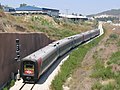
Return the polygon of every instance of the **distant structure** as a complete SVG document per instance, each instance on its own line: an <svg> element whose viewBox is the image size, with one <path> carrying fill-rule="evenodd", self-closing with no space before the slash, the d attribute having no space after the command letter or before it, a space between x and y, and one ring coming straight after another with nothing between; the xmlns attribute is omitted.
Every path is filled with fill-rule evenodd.
<svg viewBox="0 0 120 90"><path fill-rule="evenodd" d="M111 23L114 22L116 23L119 22L119 17L114 15L101 14L103 15L98 15L94 16L95 19L99 21L103 21Z"/></svg>
<svg viewBox="0 0 120 90"><path fill-rule="evenodd" d="M104 14L103 15L99 15L93 17L95 18L104 18L113 17L115 16Z"/></svg>
<svg viewBox="0 0 120 90"><path fill-rule="evenodd" d="M22 15L35 14L45 14L50 16L57 17L59 16L59 10L55 9L43 8L41 8L33 6L24 6L17 8L11 11L11 8L5 9L4 10L4 11L12 14L13 15Z"/></svg>
<svg viewBox="0 0 120 90"><path fill-rule="evenodd" d="M5 6L3 6L3 10L6 12L15 12L15 9L11 7Z"/></svg>
<svg viewBox="0 0 120 90"><path fill-rule="evenodd" d="M43 13L42 10L42 8L31 6L23 6L15 9L17 15L18 14L39 14Z"/></svg>
<svg viewBox="0 0 120 90"><path fill-rule="evenodd" d="M82 14L78 15L73 15L72 13L72 15L60 14L59 15L60 18L65 18L70 19L75 21L78 20L87 20L89 19L85 16L80 15Z"/></svg>

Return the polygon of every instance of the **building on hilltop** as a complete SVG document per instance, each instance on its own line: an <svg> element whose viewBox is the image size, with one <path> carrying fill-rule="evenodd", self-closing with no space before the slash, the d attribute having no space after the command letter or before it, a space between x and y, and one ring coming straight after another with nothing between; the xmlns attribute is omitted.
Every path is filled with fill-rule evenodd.
<svg viewBox="0 0 120 90"><path fill-rule="evenodd" d="M37 7L31 6L23 6L21 7L15 9L15 10L17 14L41 14L42 13L42 9Z"/></svg>
<svg viewBox="0 0 120 90"><path fill-rule="evenodd" d="M33 6L21 6L23 7L16 8L14 12L13 12L10 14L17 15L22 15L35 14L45 14L50 16L57 17L59 16L59 10L55 9L43 8L41 8ZM7 12L11 12L9 10L11 9L8 9ZM6 10L5 11L6 13Z"/></svg>
<svg viewBox="0 0 120 90"><path fill-rule="evenodd" d="M6 6L2 6L3 10L6 12L15 12L15 9L11 7Z"/></svg>
<svg viewBox="0 0 120 90"><path fill-rule="evenodd" d="M51 16L57 16L58 18L59 14L59 10L55 9L43 8L42 7L42 12L47 14Z"/></svg>
<svg viewBox="0 0 120 90"><path fill-rule="evenodd" d="M65 18L70 19L75 21L78 20L87 20L89 19L85 16L77 15L69 15L63 14L59 14L60 19L61 18Z"/></svg>

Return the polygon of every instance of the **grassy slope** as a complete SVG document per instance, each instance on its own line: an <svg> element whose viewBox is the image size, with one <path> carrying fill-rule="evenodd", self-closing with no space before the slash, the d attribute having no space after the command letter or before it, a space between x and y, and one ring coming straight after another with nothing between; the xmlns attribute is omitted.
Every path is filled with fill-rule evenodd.
<svg viewBox="0 0 120 90"><path fill-rule="evenodd" d="M51 38L56 40L69 36L79 33L84 31L89 30L93 28L94 25L95 27L94 23L90 23L86 22L81 23L77 22L77 23L71 21L65 20L61 20L54 18L46 16L38 15L40 16L32 16L27 19L31 22L26 26L29 26L30 29L37 32L42 32L46 34Z"/></svg>
<svg viewBox="0 0 120 90"><path fill-rule="evenodd" d="M113 71L113 67L114 65L118 66L117 65L119 66L120 62L119 63L120 55L119 57L120 53L120 50L118 49L118 51L112 54L110 58L108 58L107 64L107 68L105 65L103 61L96 56L98 55L93 56L96 62L93 68L94 68L94 72L92 73L91 77L95 78L99 81L97 82L92 86L92 90L120 90L120 74L119 70L117 71L118 70ZM119 39L120 35L116 34L111 34L109 37L109 39L110 43L108 44L112 43L113 42L117 42L116 44L119 46L117 47L120 48L119 44L120 40ZM100 80L105 81L109 82L106 84L101 84Z"/></svg>
<svg viewBox="0 0 120 90"><path fill-rule="evenodd" d="M44 33L52 39L56 40L69 36L73 35L77 33L83 32L87 30L89 30L95 28L96 24L95 22L75 22L67 20L62 20L58 19L43 15L23 16L12 16L8 14L4 14L3 12L0 12L1 17L2 15L1 21L0 23L2 27L1 29L3 29L2 32L42 32Z"/></svg>

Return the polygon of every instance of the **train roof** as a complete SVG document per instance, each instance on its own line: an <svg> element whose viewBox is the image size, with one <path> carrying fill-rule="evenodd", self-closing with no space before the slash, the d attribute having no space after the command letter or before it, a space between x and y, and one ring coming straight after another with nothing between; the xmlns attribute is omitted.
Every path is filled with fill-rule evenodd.
<svg viewBox="0 0 120 90"><path fill-rule="evenodd" d="M55 51L56 49L56 45L53 43L52 43L47 46L41 49L40 49L33 53L29 55L22 59L25 60L37 60L41 58L43 58L48 55L51 51Z"/></svg>

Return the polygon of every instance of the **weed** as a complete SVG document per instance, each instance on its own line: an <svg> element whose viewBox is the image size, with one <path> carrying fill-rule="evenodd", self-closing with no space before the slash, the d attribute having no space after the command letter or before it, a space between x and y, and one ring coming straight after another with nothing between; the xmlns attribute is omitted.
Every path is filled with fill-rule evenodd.
<svg viewBox="0 0 120 90"><path fill-rule="evenodd" d="M2 89L4 90L8 90L8 88L6 87L4 88Z"/></svg>
<svg viewBox="0 0 120 90"><path fill-rule="evenodd" d="M96 60L96 62L94 68L95 69L91 76L91 77L95 78L99 78L106 79L113 77L113 74L110 67L105 68L103 62L100 60Z"/></svg>
<svg viewBox="0 0 120 90"><path fill-rule="evenodd" d="M60 25L61 21L58 19L54 17L53 16L54 21L59 25Z"/></svg>
<svg viewBox="0 0 120 90"><path fill-rule="evenodd" d="M118 35L114 34L111 34L109 37L109 38L114 40L118 38Z"/></svg>
<svg viewBox="0 0 120 90"><path fill-rule="evenodd" d="M96 82L92 87L91 89L94 90L101 90L102 86L102 84L98 82Z"/></svg>
<svg viewBox="0 0 120 90"><path fill-rule="evenodd" d="M15 84L15 80L11 80L10 82L7 83L9 84L5 85L7 86L2 89L4 90L8 90Z"/></svg>
<svg viewBox="0 0 120 90"><path fill-rule="evenodd" d="M102 90L115 90L115 85L111 83L110 83L106 85L103 85L101 89Z"/></svg>
<svg viewBox="0 0 120 90"><path fill-rule="evenodd" d="M111 63L118 64L120 63L120 61L119 63L120 57L120 51L116 51L118 52L113 53L111 57L110 56L110 60L106 63L109 64L113 64Z"/></svg>

